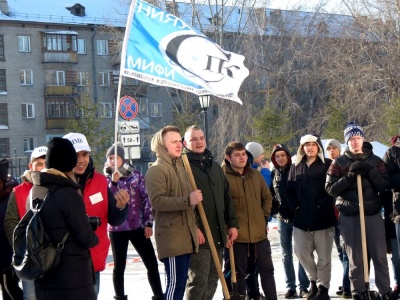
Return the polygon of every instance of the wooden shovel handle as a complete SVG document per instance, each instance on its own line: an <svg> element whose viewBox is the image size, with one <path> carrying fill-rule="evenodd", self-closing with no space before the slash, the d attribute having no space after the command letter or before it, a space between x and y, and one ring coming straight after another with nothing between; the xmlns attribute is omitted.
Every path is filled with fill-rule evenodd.
<svg viewBox="0 0 400 300"><path fill-rule="evenodd" d="M366 233L365 223L364 206L363 196L362 185L362 178L360 174L358 174L357 177L357 183L358 197L359 203L360 225L361 232L362 252L363 263L364 273L364 279L365 283L369 283L369 279L368 260L367 254Z"/></svg>

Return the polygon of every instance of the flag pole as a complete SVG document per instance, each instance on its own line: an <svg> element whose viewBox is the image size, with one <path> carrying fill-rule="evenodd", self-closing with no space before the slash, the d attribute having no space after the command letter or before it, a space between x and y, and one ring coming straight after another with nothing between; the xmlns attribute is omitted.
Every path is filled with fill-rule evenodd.
<svg viewBox="0 0 400 300"><path fill-rule="evenodd" d="M117 153L118 129L118 118L120 102L121 95L122 79L123 75L122 74L125 67L127 45L129 39L131 26L137 2L136 0L132 0L129 11L125 31L124 38L122 46L121 54L120 67L118 83L117 96L115 111L115 118L114 141L114 146L115 144L114 153L114 171L118 170L116 157Z"/></svg>

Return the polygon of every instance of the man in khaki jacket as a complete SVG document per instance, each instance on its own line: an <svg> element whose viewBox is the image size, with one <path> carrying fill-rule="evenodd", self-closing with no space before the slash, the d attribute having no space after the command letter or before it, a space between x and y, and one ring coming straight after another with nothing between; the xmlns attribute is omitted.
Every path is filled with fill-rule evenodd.
<svg viewBox="0 0 400 300"><path fill-rule="evenodd" d="M270 243L267 237L266 227L272 204L272 196L264 179L258 170L252 168L249 163L249 157L250 153L246 151L245 146L239 142L230 142L225 150L225 160L222 166L229 183L229 186L239 225L239 232L234 244L234 253L239 295L244 299L246 292L246 283L245 279L247 266L247 261L248 255L255 261L261 278L261 283L266 299L271 300L277 300L276 287L274 277L274 269L271 254L271 248Z"/></svg>
<svg viewBox="0 0 400 300"><path fill-rule="evenodd" d="M201 190L191 191L190 183L184 168L181 156L182 148L182 140L179 129L173 126L166 126L154 135L151 144L151 149L157 155L157 160L147 172L145 176L145 183L152 206L155 223L155 239L157 247L158 257L164 264L167 276L167 285L164 300L179 300L183 299L187 277L191 254L198 251L198 243L196 219L194 210L194 206L203 200Z"/></svg>

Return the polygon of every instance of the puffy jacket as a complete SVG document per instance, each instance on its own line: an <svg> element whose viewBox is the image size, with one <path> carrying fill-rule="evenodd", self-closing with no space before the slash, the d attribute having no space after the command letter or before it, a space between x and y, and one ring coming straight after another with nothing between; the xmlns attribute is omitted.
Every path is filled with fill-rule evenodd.
<svg viewBox="0 0 400 300"><path fill-rule="evenodd" d="M153 210L153 214L155 221L155 238L157 249L159 259L193 253L198 251L198 241L195 209L190 203L189 197L192 190L181 158L170 158L163 146L161 130L153 136L151 148L157 154L157 160L148 170L145 176L145 183Z"/></svg>
<svg viewBox="0 0 400 300"><path fill-rule="evenodd" d="M334 213L334 208L333 199L325 190L325 185L326 173L332 160L326 159L324 163L319 157L309 166L307 167L305 155L298 165L292 165L289 174L287 188L288 197L291 207L295 214L293 224L296 227L305 231L313 231L326 229L336 225L336 219Z"/></svg>
<svg viewBox="0 0 400 300"><path fill-rule="evenodd" d="M393 146L387 150L383 158L383 160L387 166L389 177L390 187L393 192L393 221L396 223L400 223L400 148L396 146Z"/></svg>
<svg viewBox="0 0 400 300"><path fill-rule="evenodd" d="M357 186L357 179L348 179L347 174L351 164L357 161L365 161L373 167L366 176L362 176L362 183L364 207L364 215L374 215L380 212L382 207L379 197L379 192L382 192L389 187L389 181L386 166L382 159L372 153L372 146L369 142L364 142L362 154L354 154L347 149L345 150L344 154L335 159L328 170L326 181L326 190L331 196L336 198L336 206L341 214L348 216L354 216L359 215L359 204Z"/></svg>
<svg viewBox="0 0 400 300"><path fill-rule="evenodd" d="M248 162L243 175L232 169L229 161L225 160L222 165L224 171L229 183L229 186L239 225L238 237L235 242L242 243L256 243L267 238L266 230L267 220L270 214L272 205L272 196L266 182L260 172L252 168Z"/></svg>

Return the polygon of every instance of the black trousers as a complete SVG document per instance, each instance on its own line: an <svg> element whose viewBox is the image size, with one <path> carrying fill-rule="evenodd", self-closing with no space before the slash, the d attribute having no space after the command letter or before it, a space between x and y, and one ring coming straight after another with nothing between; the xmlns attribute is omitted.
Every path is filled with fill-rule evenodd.
<svg viewBox="0 0 400 300"><path fill-rule="evenodd" d="M128 245L129 241L130 241L141 258L147 270L148 281L155 296L163 295L157 259L155 253L151 240L146 238L144 234L144 228L140 228L136 230L113 232L109 233L114 260L113 279L113 283L116 296L125 296L124 287L124 275L126 264Z"/></svg>

